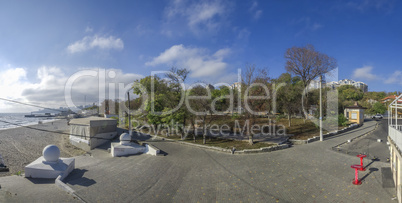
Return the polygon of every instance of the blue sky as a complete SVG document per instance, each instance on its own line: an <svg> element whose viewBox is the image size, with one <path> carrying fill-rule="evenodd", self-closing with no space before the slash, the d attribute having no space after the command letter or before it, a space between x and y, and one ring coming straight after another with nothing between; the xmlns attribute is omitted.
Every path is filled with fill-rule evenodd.
<svg viewBox="0 0 402 203"><path fill-rule="evenodd" d="M338 59L338 79L348 78L367 83L370 91L400 91L402 83L402 13L401 2L396 0L312 1L280 0L270 1L150 1L0 1L0 92L2 97L40 105L63 106L64 86L69 77L78 71L86 69L106 69L106 73L113 70L116 75L113 80L126 83L148 75L153 71L168 70L171 66L184 67L191 70L189 81L203 81L211 83L225 82L230 83L236 81L237 68L244 68L246 64L255 64L259 67L267 67L272 79L285 72L285 63L284 54L287 48L312 44L317 50ZM86 94L89 101L96 101L96 95L90 95L96 88L88 78L75 82L76 104L83 104L82 95ZM2 103L0 110L9 111L15 110L16 106L8 103Z"/></svg>

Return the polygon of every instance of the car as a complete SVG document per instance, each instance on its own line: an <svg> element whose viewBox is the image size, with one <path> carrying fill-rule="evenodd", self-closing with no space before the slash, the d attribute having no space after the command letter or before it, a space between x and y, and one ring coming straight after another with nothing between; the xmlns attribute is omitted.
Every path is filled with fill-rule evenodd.
<svg viewBox="0 0 402 203"><path fill-rule="evenodd" d="M383 117L383 115L379 114L375 114L377 115L372 116L372 119L382 119Z"/></svg>

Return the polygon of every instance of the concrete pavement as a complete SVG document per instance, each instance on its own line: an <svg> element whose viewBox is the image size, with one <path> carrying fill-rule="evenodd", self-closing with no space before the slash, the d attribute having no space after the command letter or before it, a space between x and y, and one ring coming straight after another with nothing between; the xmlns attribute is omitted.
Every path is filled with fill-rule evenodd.
<svg viewBox="0 0 402 203"><path fill-rule="evenodd" d="M341 146L340 148L343 152L351 154L351 155L363 153L365 154L370 158L376 158L382 162L387 162L387 160L390 156L389 146L387 145L388 127L388 119L382 119L374 122L378 122L378 126L375 131L352 142ZM378 139L382 140L382 142L377 142Z"/></svg>
<svg viewBox="0 0 402 203"><path fill-rule="evenodd" d="M65 180L66 184L76 191L77 195L85 201L90 202L211 202L243 201L264 202L325 202L329 201L338 202L396 202L390 199L394 196L393 191L382 187L381 167L390 167L385 163L376 161L371 163L366 158L367 171L359 174L364 183L359 186L352 185L354 171L350 165L359 163L359 158L332 151L331 147L352 138L373 130L376 123L372 121L368 121L361 127L339 135L329 138L323 142L315 142L310 144L297 146L288 149L261 154L233 155L191 147L167 141L156 141L151 143L168 154L164 157L145 155L113 158L104 150L98 149L93 151L92 156L81 156L76 158L76 169ZM10 186L5 184L5 189Z"/></svg>

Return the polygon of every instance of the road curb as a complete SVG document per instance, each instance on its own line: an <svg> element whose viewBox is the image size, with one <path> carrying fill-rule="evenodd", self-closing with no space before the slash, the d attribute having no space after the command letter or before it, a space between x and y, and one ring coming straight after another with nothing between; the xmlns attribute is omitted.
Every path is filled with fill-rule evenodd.
<svg viewBox="0 0 402 203"><path fill-rule="evenodd" d="M191 143L177 140L166 138L154 135L150 135L157 139L162 140L166 140L174 142L180 144L187 145L199 148L215 151L226 153L235 154L248 154L263 153L275 151L285 149L290 147L289 144L282 144L274 146L259 148L261 149L250 149L240 150L236 150L233 152L229 149L224 149L224 148L208 146Z"/></svg>
<svg viewBox="0 0 402 203"><path fill-rule="evenodd" d="M56 179L55 181L55 185L60 189L64 191L73 196L73 197L78 199L79 201L84 202L85 202L82 198L78 196L74 190L62 181L65 177L63 175L59 175Z"/></svg>
<svg viewBox="0 0 402 203"><path fill-rule="evenodd" d="M349 126L340 130L339 130L325 134L324 133L323 138L326 138L343 133L358 128L363 125L353 125L353 124ZM308 140L303 140L289 139L289 143L290 142L294 145L299 145L312 143L320 140L320 136L315 136L315 137L307 139Z"/></svg>
<svg viewBox="0 0 402 203"><path fill-rule="evenodd" d="M356 140L363 137L368 135L375 131L378 128L379 124L378 122L377 122L374 128L375 129L370 130L370 131L363 134L355 137L351 139L336 145L337 146L332 147L331 149L337 152L342 153L348 154L348 153L343 151L343 150L340 149L341 146L347 144L347 143L351 143Z"/></svg>

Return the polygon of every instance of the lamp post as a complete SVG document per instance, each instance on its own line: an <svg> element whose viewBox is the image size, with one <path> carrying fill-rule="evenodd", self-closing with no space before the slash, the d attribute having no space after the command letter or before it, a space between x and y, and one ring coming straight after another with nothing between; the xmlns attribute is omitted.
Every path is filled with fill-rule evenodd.
<svg viewBox="0 0 402 203"><path fill-rule="evenodd" d="M127 92L128 98L128 106L129 106L128 110L128 114L129 128L129 134L131 137L132 133L132 125L131 121L130 106L130 97L129 92Z"/></svg>
<svg viewBox="0 0 402 203"><path fill-rule="evenodd" d="M320 116L319 120L320 124L319 123L320 127L320 141L323 141L323 132L322 128L323 124L322 122L323 118L322 111L322 75L320 75L319 86L320 92L319 90L320 100Z"/></svg>

